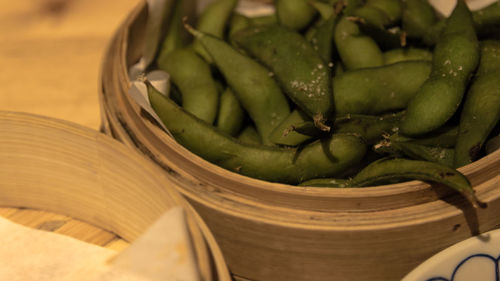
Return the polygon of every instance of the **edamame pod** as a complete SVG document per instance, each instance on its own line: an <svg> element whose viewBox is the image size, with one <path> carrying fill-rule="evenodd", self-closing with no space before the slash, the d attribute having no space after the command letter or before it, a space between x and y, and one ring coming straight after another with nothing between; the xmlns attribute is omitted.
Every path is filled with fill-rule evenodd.
<svg viewBox="0 0 500 281"><path fill-rule="evenodd" d="M475 30L477 34L480 38L488 38L488 36L497 36L500 28L500 3L498 1L488 6L483 8L472 12L472 18ZM437 42L441 35L446 24L446 19L438 20L434 25L421 30L425 31L422 37L423 41L428 45L433 45Z"/></svg>
<svg viewBox="0 0 500 281"><path fill-rule="evenodd" d="M324 12L320 14L327 14L319 18L311 28L306 32L305 38L310 42L313 47L318 53L325 63L330 64L332 59L333 47L333 35L335 26L337 19L333 6L327 6L331 9L330 13ZM323 5L327 4L322 3Z"/></svg>
<svg viewBox="0 0 500 281"><path fill-rule="evenodd" d="M306 27L313 19L317 11L310 5L309 6L308 0L275 0L275 6L276 12L279 24L288 28L295 30L300 30Z"/></svg>
<svg viewBox="0 0 500 281"><path fill-rule="evenodd" d="M422 136L412 137L404 136L400 134L394 134L389 137L391 142L409 142L413 144L428 146L434 146L447 148L451 148L455 147L457 141L458 133L458 126L444 126L428 134Z"/></svg>
<svg viewBox="0 0 500 281"><path fill-rule="evenodd" d="M309 43L298 33L278 25L270 25L259 27L251 27L235 34L233 38L238 44L242 48L269 68L288 96L300 108L313 119L315 125L322 130L328 131L329 127L325 123L330 115L333 108L333 103L330 73L329 68Z"/></svg>
<svg viewBox="0 0 500 281"><path fill-rule="evenodd" d="M385 65L397 63L397 62L417 60L422 61L432 61L432 52L426 49L410 47L411 48L399 48L390 50L383 53L383 59Z"/></svg>
<svg viewBox="0 0 500 281"><path fill-rule="evenodd" d="M467 6L463 0L459 0L454 10L448 19L444 31L435 48L433 54L432 71L429 78L422 86L410 102L407 108L407 112L401 123L400 128L402 133L410 136L421 135L432 131L438 128L451 118L460 105L467 84L471 74L477 67L479 60L479 44L472 23L472 16Z"/></svg>
<svg viewBox="0 0 500 281"><path fill-rule="evenodd" d="M479 10L473 12L472 15L474 23L475 29L479 36L497 35L499 31L500 23L500 3L498 1L494 3Z"/></svg>
<svg viewBox="0 0 500 281"><path fill-rule="evenodd" d="M352 70L362 68L374 67L383 65L383 61L382 52L376 42L370 37L363 34L356 23L350 20L346 17L342 17L336 25L334 33L334 39L336 48L343 63L347 70Z"/></svg>
<svg viewBox="0 0 500 281"><path fill-rule="evenodd" d="M182 95L180 92L180 91L176 85L172 84L170 90L169 94L169 98L170 98L176 103L181 106L182 104Z"/></svg>
<svg viewBox="0 0 500 281"><path fill-rule="evenodd" d="M223 38L225 28L233 11L237 4L239 0L216 0L207 5L201 14L198 19L197 25L196 26L199 31L209 34L218 38ZM201 44L196 39L193 43L193 48L207 61L211 63L212 59Z"/></svg>
<svg viewBox="0 0 500 281"><path fill-rule="evenodd" d="M312 138L311 136L297 132L295 129L295 127L305 122L312 121L306 114L299 110L293 110L289 116L281 123L277 126L271 134L270 138L273 143L282 145L295 146L299 145Z"/></svg>
<svg viewBox="0 0 500 281"><path fill-rule="evenodd" d="M255 124L264 144L272 144L269 137L274 128L286 118L290 113L288 101L279 86L269 74L269 70L250 58L240 53L227 43L219 38L194 30L191 26L186 26L188 29L206 49L213 59L215 64L220 71L238 99L240 103Z"/></svg>
<svg viewBox="0 0 500 281"><path fill-rule="evenodd" d="M350 114L361 114L374 115L390 111L404 109L410 100L417 92L420 87L428 78L431 71L431 66L430 62L420 61L406 61L385 66L347 71L340 75L335 76L333 80L333 86L335 111L337 115Z"/></svg>
<svg viewBox="0 0 500 281"><path fill-rule="evenodd" d="M278 21L277 16L274 12L273 14L258 16L249 18L250 22L251 25L256 26L261 26L265 25L278 24Z"/></svg>
<svg viewBox="0 0 500 281"><path fill-rule="evenodd" d="M243 123L245 113L236 97L231 89L227 88L220 96L220 102L218 114L216 121L216 127L223 132L233 136L240 131Z"/></svg>
<svg viewBox="0 0 500 281"><path fill-rule="evenodd" d="M500 41L483 41L481 44L481 58L479 67L475 77L467 93L463 109L461 113L459 134L457 141L454 165L460 167L470 163L478 159L483 151L483 146L487 138L500 119Z"/></svg>
<svg viewBox="0 0 500 281"><path fill-rule="evenodd" d="M254 126L250 125L248 125L244 128L243 128L239 135L237 137L238 141L242 142L241 143L257 145L261 145L262 143L260 136Z"/></svg>
<svg viewBox="0 0 500 281"><path fill-rule="evenodd" d="M342 134L335 134L328 138L322 139L297 149L288 149L284 148L278 149L265 149L261 147L245 147L244 150L235 152L232 156L219 162L221 166L233 171L256 178L275 182L279 182L291 184L296 184L308 179L322 177L333 177L340 174L352 166L361 161L366 151L366 146L362 140L354 135Z"/></svg>
<svg viewBox="0 0 500 281"><path fill-rule="evenodd" d="M320 19L321 18L325 20L330 18L336 14L340 13L341 11L342 10L337 10L339 5L338 0L323 1L319 0L310 0L309 3L313 8L317 10L320 15ZM342 6L339 8L343 8Z"/></svg>
<svg viewBox="0 0 500 281"><path fill-rule="evenodd" d="M177 1L173 9L171 18L168 27L165 38L161 46L159 54L157 60L162 61L168 53L176 49L184 47L188 39L189 33L187 33L183 26L183 22L182 20L183 16L186 16L185 10L187 5L194 5L189 1Z"/></svg>
<svg viewBox="0 0 500 281"><path fill-rule="evenodd" d="M239 31L249 27L250 26L261 26L266 25L277 24L277 19L275 14L266 15L254 17L247 17L241 14L235 13L232 18L230 24L230 28L228 34L229 40L233 46L236 46L232 40L232 36Z"/></svg>
<svg viewBox="0 0 500 281"><path fill-rule="evenodd" d="M233 34L237 33L237 32L246 28L251 24L249 18L243 15L238 13L234 13L232 17L229 25L228 38L232 45L235 45L232 39Z"/></svg>
<svg viewBox="0 0 500 281"><path fill-rule="evenodd" d="M248 176L268 181L295 184L312 178L323 177L334 177L360 161L366 152L366 146L361 139L353 135L345 134L334 134L329 138L309 144L300 149L279 148L264 146L246 145L225 134L221 133L214 128L185 111L148 84L148 92L152 107L177 141L192 152L209 161L227 169Z"/></svg>
<svg viewBox="0 0 500 281"><path fill-rule="evenodd" d="M480 64L474 76L479 76L494 72L500 70L500 40L486 40L480 42L481 53Z"/></svg>
<svg viewBox="0 0 500 281"><path fill-rule="evenodd" d="M182 106L189 112L210 124L213 123L217 115L219 100L219 94L217 90L216 83L212 77L209 65L191 49L177 49L170 52L161 60L157 62L160 69L164 70L170 74L171 81L177 86L182 96Z"/></svg>
<svg viewBox="0 0 500 281"><path fill-rule="evenodd" d="M340 1L344 6L343 11L342 9L342 14L346 16L353 16L354 11L365 4L365 0L340 0Z"/></svg>
<svg viewBox="0 0 500 281"><path fill-rule="evenodd" d="M436 182L443 184L459 192L475 207L485 208L486 204L479 201L476 197L473 189L470 183L466 177L457 171L453 169L443 165L426 161L401 159L389 159L385 158L374 162L367 166L354 177L351 182L351 186L356 187L368 186L380 183L384 183L405 180L422 180Z"/></svg>
<svg viewBox="0 0 500 281"><path fill-rule="evenodd" d="M427 146L416 144L409 142L392 142L391 145L397 150L403 152L407 156L413 159L419 160L423 160L438 163L444 165L453 169L454 149L450 148L446 148L434 146Z"/></svg>
<svg viewBox="0 0 500 281"><path fill-rule="evenodd" d="M353 12L353 15L361 18L367 23L377 28L382 29L395 23L401 18L401 14L402 10L400 0L373 0L366 2L366 4L360 7Z"/></svg>
<svg viewBox="0 0 500 281"><path fill-rule="evenodd" d="M401 4L403 4L402 11L402 26L408 37L413 38L422 38L427 42L433 40L425 40L425 38L437 21L436 13L434 9L430 3L426 0L406 0Z"/></svg>
<svg viewBox="0 0 500 281"><path fill-rule="evenodd" d="M363 33L373 38L380 47L384 49L390 49L400 47L405 45L405 35L395 23L398 22L401 17L401 5L400 0L372 0L367 2L353 12L354 18L360 29Z"/></svg>
<svg viewBox="0 0 500 281"><path fill-rule="evenodd" d="M397 113L392 113L380 116L374 116L350 114L344 117L337 117L334 126L334 131L337 133L349 133L358 135L368 144L373 144L379 140L385 135L389 135L398 130L397 126L404 112Z"/></svg>
<svg viewBox="0 0 500 281"><path fill-rule="evenodd" d="M386 14L389 19L389 25L393 25L401 19L402 11L402 1L398 0L369 0L366 5L370 6L371 7L376 8L382 11Z"/></svg>
<svg viewBox="0 0 500 281"><path fill-rule="evenodd" d="M485 150L486 154L490 154L496 151L500 148L500 135L496 135L488 140L485 145Z"/></svg>

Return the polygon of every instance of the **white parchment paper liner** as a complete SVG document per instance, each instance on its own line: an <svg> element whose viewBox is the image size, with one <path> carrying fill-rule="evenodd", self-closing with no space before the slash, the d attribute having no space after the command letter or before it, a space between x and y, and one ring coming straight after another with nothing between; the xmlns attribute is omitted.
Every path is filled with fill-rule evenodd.
<svg viewBox="0 0 500 281"><path fill-rule="evenodd" d="M60 234L38 230L22 226L0 217L0 258L2 262L0 266L0 280L19 281L143 281L163 281L167 280L188 281L199 281L200 278L186 221L184 210L180 207L175 207L169 210L154 223L133 243L121 253L91 244Z"/></svg>

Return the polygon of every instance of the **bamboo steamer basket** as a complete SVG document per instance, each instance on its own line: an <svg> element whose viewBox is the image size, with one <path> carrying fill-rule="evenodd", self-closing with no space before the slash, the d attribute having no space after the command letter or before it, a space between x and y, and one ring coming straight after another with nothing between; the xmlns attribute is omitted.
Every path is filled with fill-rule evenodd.
<svg viewBox="0 0 500 281"><path fill-rule="evenodd" d="M146 158L106 135L84 127L64 121L34 115L0 111L0 207L24 207L49 211L79 219L114 233L129 242L134 240L165 211L175 206L180 206L185 210L189 234L191 238L199 272L203 281L231 280L228 270L221 252L213 236L204 222L184 198L172 187L172 183L159 168Z"/></svg>
<svg viewBox="0 0 500 281"><path fill-rule="evenodd" d="M145 4L141 4L132 11L113 37L103 62L100 95L105 127L109 134L153 159L197 210L212 231L236 280L399 280L421 262L443 249L470 236L496 228L500 223L500 175L500 150L459 170L469 178L480 200L489 204L487 209L474 209L462 197L442 186L415 181L375 187L332 189L299 187L262 181L236 174L208 162L190 152L165 133L127 94L130 83L127 73L127 68L138 60L144 40L142 31L147 17Z"/></svg>

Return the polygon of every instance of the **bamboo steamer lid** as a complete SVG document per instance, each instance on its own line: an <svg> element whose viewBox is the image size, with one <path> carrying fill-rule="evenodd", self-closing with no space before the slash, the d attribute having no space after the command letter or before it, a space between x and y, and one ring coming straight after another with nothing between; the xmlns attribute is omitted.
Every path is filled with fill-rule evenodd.
<svg viewBox="0 0 500 281"><path fill-rule="evenodd" d="M212 231L236 280L398 280L420 263L439 251L472 235L490 230L500 225L500 191L497 187L500 182L500 150L459 170L471 180L479 200L488 203L488 208L475 210L463 198L442 186L415 181L377 187L332 189L299 187L262 181L233 173L210 163L188 151L165 133L128 95L129 83L127 68L139 59L144 38L142 32L147 16L145 5L141 4L132 11L112 39L102 65L102 89L100 97L104 115L104 126L109 134L154 160L199 213Z"/></svg>
<svg viewBox="0 0 500 281"><path fill-rule="evenodd" d="M11 207L25 207L44 210L67 215L93 224L101 228L112 232L129 242L134 240L162 214L173 207L180 206L185 210L188 228L202 280L231 280L225 261L210 231L197 213L177 191L172 188L172 183L157 166L141 155L129 149L122 144L101 133L69 122L28 114L0 111L0 200L0 206Z"/></svg>

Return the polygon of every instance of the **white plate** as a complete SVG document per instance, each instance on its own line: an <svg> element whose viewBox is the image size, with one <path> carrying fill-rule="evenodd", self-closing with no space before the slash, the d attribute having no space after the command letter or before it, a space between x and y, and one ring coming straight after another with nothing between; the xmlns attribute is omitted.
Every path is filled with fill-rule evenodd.
<svg viewBox="0 0 500 281"><path fill-rule="evenodd" d="M500 270L499 262L500 260L500 228L468 239L458 243L440 252L424 262L402 279L402 281L463 281L467 280L496 281L500 280L499 274Z"/></svg>

